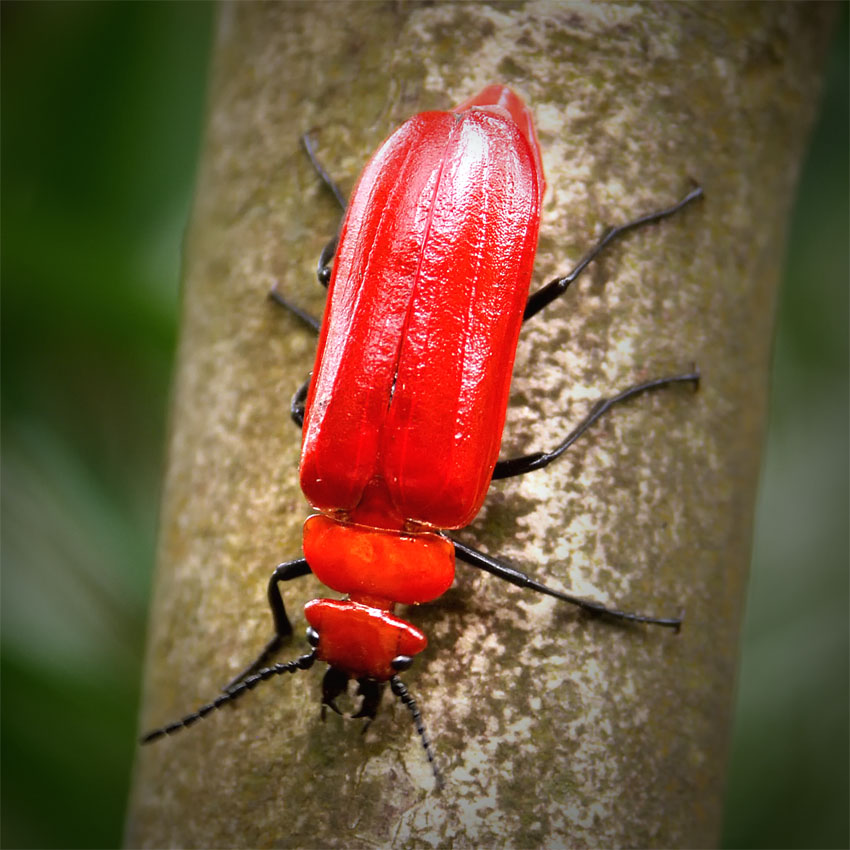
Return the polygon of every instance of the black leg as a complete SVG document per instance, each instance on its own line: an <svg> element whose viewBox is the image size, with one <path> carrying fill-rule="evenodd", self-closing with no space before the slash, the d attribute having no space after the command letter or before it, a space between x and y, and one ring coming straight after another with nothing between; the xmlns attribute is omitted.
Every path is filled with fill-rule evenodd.
<svg viewBox="0 0 850 850"><path fill-rule="evenodd" d="M593 614L606 616L621 620L669 627L679 632L682 620L682 615L672 618L659 617L607 608L600 603L580 598L548 587L536 581L521 571L511 566L452 539L457 557L469 564L492 574L521 588L527 588L543 594L548 595L577 606Z"/></svg>
<svg viewBox="0 0 850 850"><path fill-rule="evenodd" d="M554 279L536 291L529 297L524 314L524 320L529 319L566 291L569 286L581 273L609 244L627 231L652 223L673 215L690 203L703 196L702 187L696 187L681 200L672 206L646 215L622 225L608 229L596 244L566 276Z"/></svg>
<svg viewBox="0 0 850 850"><path fill-rule="evenodd" d="M277 283L268 293L269 299L278 306L282 307L294 315L315 331L318 332L321 324L320 320L283 296L277 289Z"/></svg>
<svg viewBox="0 0 850 850"><path fill-rule="evenodd" d="M303 427L305 413L306 399L309 391L310 381L309 376L293 395L290 406L290 414L292 419L299 428Z"/></svg>
<svg viewBox="0 0 850 850"><path fill-rule="evenodd" d="M338 186L317 159L309 133L305 133L301 138L302 144L313 167L328 190L333 194L344 213L346 209L347 203L343 194ZM275 285L269 293L269 297L272 301L295 315L317 332L320 328L320 320L305 311L279 293ZM329 284L331 273L331 265L337 246L338 236L334 236L325 246L320 255L317 266L317 278L320 284L326 288Z"/></svg>
<svg viewBox="0 0 850 850"><path fill-rule="evenodd" d="M332 270L332 261L335 254L338 243L338 236L334 236L325 246L320 254L317 266L317 279L320 284L327 289L330 282Z"/></svg>
<svg viewBox="0 0 850 850"><path fill-rule="evenodd" d="M301 138L302 144L314 169L327 189L332 193L344 214L347 207L347 202L344 195L339 187L331 177L316 156L309 133L305 133ZM324 248L320 255L317 267L317 277L320 284L327 287L331 276L331 263L337 247L338 237L335 236Z"/></svg>
<svg viewBox="0 0 850 850"><path fill-rule="evenodd" d="M330 176L317 158L313 147L312 140L308 131L301 136L301 141L307 155L313 167L326 187L333 194L339 205L343 213L347 210L347 200L337 184Z"/></svg>
<svg viewBox="0 0 850 850"><path fill-rule="evenodd" d="M293 629L288 617L278 583L291 580L309 574L311 570L305 558L301 558L278 565L269 580L267 591L268 600L272 615L275 634L256 659L232 679L224 688L224 692L231 692L242 682L265 666L273 654L277 652L283 644L284 640L292 634Z"/></svg>
<svg viewBox="0 0 850 850"><path fill-rule="evenodd" d="M546 452L538 452L497 462L493 474L493 480L507 478L523 474L546 466L562 454L603 415L616 405L645 392L666 387L676 383L692 383L698 388L700 374L698 368L693 368L690 372L652 380L629 387L611 398L605 398L598 400L585 419L559 444L553 450Z"/></svg>

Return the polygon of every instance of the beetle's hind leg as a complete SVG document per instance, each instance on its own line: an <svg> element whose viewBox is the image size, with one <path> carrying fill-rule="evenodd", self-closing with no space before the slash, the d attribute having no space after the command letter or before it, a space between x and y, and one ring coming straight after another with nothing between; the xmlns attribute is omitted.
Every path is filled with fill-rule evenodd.
<svg viewBox="0 0 850 850"><path fill-rule="evenodd" d="M337 184L318 160L313 147L312 140L309 133L304 133L301 138L302 145L314 169L320 178L323 184L334 196L344 214L347 207L347 202L343 193ZM316 273L318 282L326 289L329 285L332 268L332 262L338 245L338 235L335 235L323 248L318 260ZM275 303L295 315L317 332L320 328L320 321L311 314L303 310L280 293L275 286L269 292L269 298Z"/></svg>
<svg viewBox="0 0 850 850"><path fill-rule="evenodd" d="M315 153L310 132L306 132L301 137L301 142L310 161L314 169L328 190L333 194L339 205L343 214L344 214L347 208L347 201L343 193L338 185L329 174L319 160Z"/></svg>
<svg viewBox="0 0 850 850"><path fill-rule="evenodd" d="M301 558L278 565L269 579L267 591L268 600L273 619L274 635L268 642L256 659L239 673L222 689L226 692L230 692L243 681L267 665L272 656L281 648L285 640L292 634L293 628L286 612L279 584L308 574L312 571L305 558Z"/></svg>
<svg viewBox="0 0 850 850"><path fill-rule="evenodd" d="M645 215L621 225L609 228L598 241L568 274L550 281L529 296L524 313L524 321L534 316L550 303L562 295L592 261L611 243L626 232L658 221L675 214L692 202L702 197L704 193L701 187L697 186L683 198L671 206Z"/></svg>
<svg viewBox="0 0 850 850"><path fill-rule="evenodd" d="M320 178L324 186L332 193L341 209L343 216L347 208L347 201L339 186L332 178L316 156L309 132L302 135L301 141L307 155L314 169ZM327 288L331 275L331 265L338 243L338 236L334 236L324 247L319 258L317 268L317 278L320 284Z"/></svg>

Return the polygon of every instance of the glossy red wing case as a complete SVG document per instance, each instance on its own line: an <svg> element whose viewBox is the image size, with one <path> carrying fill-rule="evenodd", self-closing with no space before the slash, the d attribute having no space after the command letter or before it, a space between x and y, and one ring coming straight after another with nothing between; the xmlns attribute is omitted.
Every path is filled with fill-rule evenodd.
<svg viewBox="0 0 850 850"><path fill-rule="evenodd" d="M341 232L306 410L300 480L307 499L321 511L344 512L350 519L389 528L408 520L444 529L466 526L480 509L498 455L517 340L528 293L537 238L543 187L539 150L528 110L510 90L497 86L487 89L457 112L426 112L413 117L390 136L366 167L354 191Z"/></svg>

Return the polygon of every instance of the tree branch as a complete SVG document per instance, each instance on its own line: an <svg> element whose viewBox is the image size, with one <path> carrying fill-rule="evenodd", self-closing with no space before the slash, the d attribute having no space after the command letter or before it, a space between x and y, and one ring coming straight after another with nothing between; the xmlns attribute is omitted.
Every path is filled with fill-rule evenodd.
<svg viewBox="0 0 850 850"><path fill-rule="evenodd" d="M536 284L568 271L605 228L676 201L698 180L706 200L664 221L628 235L588 268L568 293L530 321L521 341L502 456L542 451L556 444L599 398L639 381L700 366L701 390L679 387L633 400L602 420L547 469L494 484L486 508L461 540L513 562L547 585L626 609L686 617L682 632L612 624L458 565L457 583L442 599L408 613L430 635L430 648L404 677L427 722L447 784L438 794L405 708L388 700L369 731L333 715L320 723L317 669L263 684L233 707L139 753L127 843L148 847L705 846L717 842L738 638L764 421L774 305L787 215L817 92L831 11L810 4L571 5L531 2L522 4L237 3L223 7L214 63L207 135L186 256L184 305L143 719L145 729L176 719L209 700L272 634L263 588L275 563L300 556L300 526L308 511L297 485L299 434L288 418L289 398L313 365L314 334L264 298L271 286L318 314L325 294L314 282L315 259L336 227L338 211L299 148L298 134L313 127L319 158L347 192L370 153L393 127L421 108L450 108L492 81L515 86L536 114L548 181ZM297 634L279 661L305 653L299 606L324 592L310 576L285 587Z"/></svg>

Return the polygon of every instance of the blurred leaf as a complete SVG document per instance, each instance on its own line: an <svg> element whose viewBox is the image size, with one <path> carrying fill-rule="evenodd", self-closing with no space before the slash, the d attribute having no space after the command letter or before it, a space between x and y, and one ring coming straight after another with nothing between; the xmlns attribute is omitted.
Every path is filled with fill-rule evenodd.
<svg viewBox="0 0 850 850"><path fill-rule="evenodd" d="M826 84L823 109L800 184L790 238L789 256L776 343L770 430L760 494L728 786L724 847L847 847L850 796L848 716L850 712L850 660L848 652L848 515L848 308L848 150L850 146L846 5Z"/></svg>
<svg viewBox="0 0 850 850"><path fill-rule="evenodd" d="M3 515L2 674L2 845L18 847L119 847L135 736L145 606L153 555L169 375L175 340L180 244L189 206L203 110L206 67L214 11L208 3L4 3L0 7L2 113L2 337Z"/></svg>

